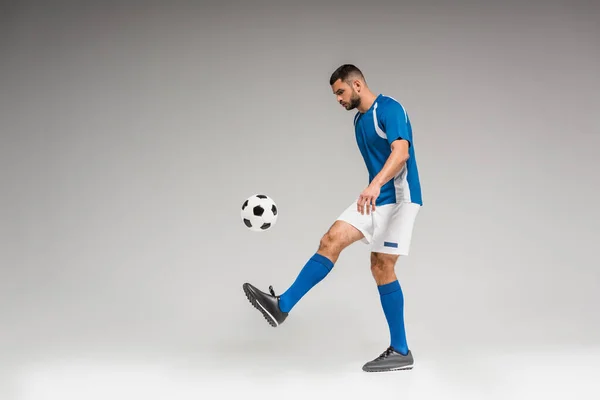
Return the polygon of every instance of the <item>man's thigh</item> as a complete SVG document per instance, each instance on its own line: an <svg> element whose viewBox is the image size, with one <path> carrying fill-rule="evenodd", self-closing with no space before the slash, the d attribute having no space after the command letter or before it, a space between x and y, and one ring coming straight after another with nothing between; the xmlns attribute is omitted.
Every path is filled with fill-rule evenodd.
<svg viewBox="0 0 600 400"><path fill-rule="evenodd" d="M351 224L345 221L341 220L336 220L329 229L325 235L332 240L337 244L344 248L357 241L364 239L364 235L361 231Z"/></svg>
<svg viewBox="0 0 600 400"><path fill-rule="evenodd" d="M336 222L343 222L353 227L357 230L361 232L362 235L361 240L365 243L370 243L372 239L373 231L373 216L359 213L357 209L357 205L356 200L346 208L336 220Z"/></svg>

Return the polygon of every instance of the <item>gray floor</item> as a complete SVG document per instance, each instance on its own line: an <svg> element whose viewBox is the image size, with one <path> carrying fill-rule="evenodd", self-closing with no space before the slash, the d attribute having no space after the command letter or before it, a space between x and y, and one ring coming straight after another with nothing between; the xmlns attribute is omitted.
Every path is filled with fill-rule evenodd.
<svg viewBox="0 0 600 400"><path fill-rule="evenodd" d="M283 396L290 399L316 398L325 399L337 396L385 396L391 393L406 399L527 399L542 396L549 399L597 399L600 394L597 377L600 372L600 346L558 346L514 348L499 346L492 349L481 347L446 349L428 347L419 342L415 368L410 371L376 374L360 372L360 364L373 355L377 345L365 343L353 346L333 340L321 339L316 342L309 338L304 344L297 341L285 344L280 340L269 338L267 333L263 339L217 345L211 350L191 349L187 352L166 354L155 349L137 349L108 350L57 351L52 355L29 357L27 361L13 362L4 377L2 398L27 400L114 399L186 399L203 398L226 399L233 395L254 398L269 396Z"/></svg>

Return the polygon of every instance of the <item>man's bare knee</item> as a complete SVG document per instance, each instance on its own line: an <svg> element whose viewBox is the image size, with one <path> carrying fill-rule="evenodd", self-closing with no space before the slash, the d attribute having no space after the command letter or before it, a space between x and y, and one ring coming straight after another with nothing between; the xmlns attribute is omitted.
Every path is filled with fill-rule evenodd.
<svg viewBox="0 0 600 400"><path fill-rule="evenodd" d="M336 260L344 249L356 241L361 239L363 235L358 229L342 221L336 221L322 237L319 244L319 250L318 252L331 258Z"/></svg>
<svg viewBox="0 0 600 400"><path fill-rule="evenodd" d="M319 245L319 252L325 253L329 255L337 257L343 248L341 239L339 234L331 230L330 230L324 234L321 239Z"/></svg>
<svg viewBox="0 0 600 400"><path fill-rule="evenodd" d="M395 273L395 267L398 257L397 255L371 252L371 270L372 274L378 285L386 284L393 281L397 279Z"/></svg>

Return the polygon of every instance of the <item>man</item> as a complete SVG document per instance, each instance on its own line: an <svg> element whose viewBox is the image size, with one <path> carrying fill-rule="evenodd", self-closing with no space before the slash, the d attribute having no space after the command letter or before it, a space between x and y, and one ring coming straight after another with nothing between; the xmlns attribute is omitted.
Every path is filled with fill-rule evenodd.
<svg viewBox="0 0 600 400"><path fill-rule="evenodd" d="M327 276L345 248L359 240L370 245L371 270L379 291L381 303L389 329L391 341L387 349L379 356L363 365L363 370L368 372L413 369L413 356L407 345L403 312L404 302L403 293L395 273L395 265L400 255L408 256L415 217L422 206L421 189L415 154L411 123L402 105L391 97L374 94L369 88L361 71L354 65L346 64L339 67L331 76L330 85L339 103L347 110L357 109L354 119L355 137L369 174L369 184L358 197L338 218L321 238L318 250L306 263L291 286L278 297L270 285L268 294L246 282L242 287L250 303L260 311L273 328L283 323L294 306L309 290Z"/></svg>

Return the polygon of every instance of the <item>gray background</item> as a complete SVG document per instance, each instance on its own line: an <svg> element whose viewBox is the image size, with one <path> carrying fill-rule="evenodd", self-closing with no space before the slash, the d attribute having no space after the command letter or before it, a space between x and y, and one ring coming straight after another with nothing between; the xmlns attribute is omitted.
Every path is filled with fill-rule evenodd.
<svg viewBox="0 0 600 400"><path fill-rule="evenodd" d="M600 33L600 7L592 1L484 2L327 2L296 4L289 2L101 2L85 4L4 1L0 14L0 363L3 367L0 389L18 395L20 374L40 364L76 359L131 360L175 359L185 363L247 369L265 359L286 369L315 362L335 368L338 356L359 366L387 346L388 334L364 244L357 244L343 253L333 272L299 303L285 325L274 331L247 302L240 288L244 281L283 292L316 249L320 236L366 185L367 174L353 137L352 115L337 104L327 81L333 69L349 61L362 69L372 90L400 99L412 119L425 205L416 221L410 258L400 259L397 270L405 295L408 340L415 353L435 359L437 352L480 353L539 348L548 353L600 345L598 243L598 184ZM279 222L270 232L249 232L240 221L239 208L246 197L261 192L273 197L280 209Z"/></svg>

